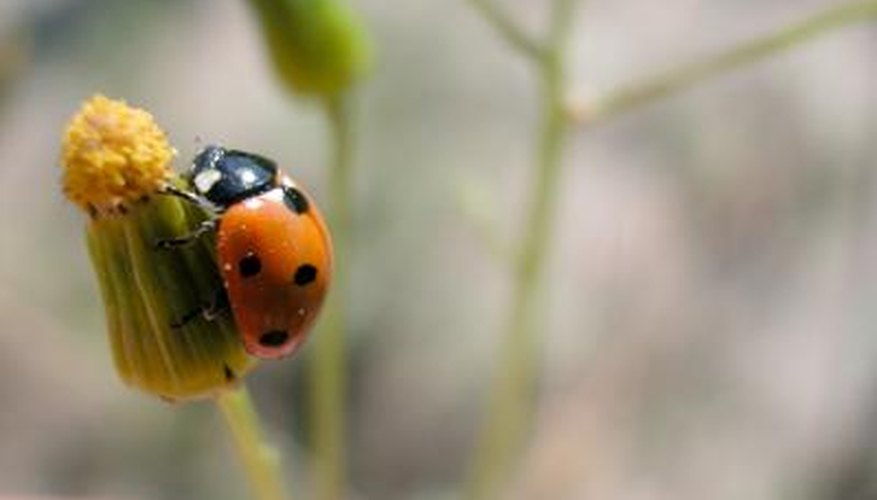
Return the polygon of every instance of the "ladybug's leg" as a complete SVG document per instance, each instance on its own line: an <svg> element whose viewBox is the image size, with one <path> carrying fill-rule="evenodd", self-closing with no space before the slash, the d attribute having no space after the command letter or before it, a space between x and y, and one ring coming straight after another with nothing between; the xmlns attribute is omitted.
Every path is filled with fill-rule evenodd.
<svg viewBox="0 0 877 500"><path fill-rule="evenodd" d="M161 249L170 249L185 245L194 241L201 236L216 229L218 222L218 218L211 218L203 221L190 233L182 236L173 238L161 239L156 242L156 246Z"/></svg>
<svg viewBox="0 0 877 500"><path fill-rule="evenodd" d="M161 189L161 193L164 194L175 196L189 202L202 208L209 212L215 212L215 207L205 200L194 193L190 191L176 187L172 184L167 184Z"/></svg>
<svg viewBox="0 0 877 500"><path fill-rule="evenodd" d="M168 249L178 247L189 243L206 233L215 230L218 221L216 207L194 193L177 187L171 184L167 184L159 191L164 194L178 197L190 203L198 206L212 216L200 223L191 233L183 236L172 238L162 239L156 242L157 247L163 249Z"/></svg>
<svg viewBox="0 0 877 500"><path fill-rule="evenodd" d="M205 319L209 321L213 321L221 315L230 310L230 304L228 295L224 287L217 290L209 304L202 310L202 314Z"/></svg>
<svg viewBox="0 0 877 500"><path fill-rule="evenodd" d="M182 316L177 320L171 322L170 326L174 329L179 329L185 326L195 319L201 316L202 314L203 307L199 307L194 310L190 311Z"/></svg>
<svg viewBox="0 0 877 500"><path fill-rule="evenodd" d="M170 326L174 329L178 329L183 327L192 321L200 317L208 321L213 321L229 310L229 303L227 294L224 288L220 288L210 302L202 305L184 315L176 321L172 322Z"/></svg>

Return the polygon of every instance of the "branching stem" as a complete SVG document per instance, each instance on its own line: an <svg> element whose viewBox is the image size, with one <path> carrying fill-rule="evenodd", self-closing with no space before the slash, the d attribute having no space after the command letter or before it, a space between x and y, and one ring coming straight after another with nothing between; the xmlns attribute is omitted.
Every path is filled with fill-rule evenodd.
<svg viewBox="0 0 877 500"><path fill-rule="evenodd" d="M544 49L537 56L541 89L540 107L541 123L535 158L535 177L522 232L514 264L513 287L503 339L499 348L499 357L488 397L487 407L482 424L465 497L473 500L493 497L512 466L527 426L538 373L538 331L536 327L538 294L548 246L552 238L552 229L565 140L569 126L564 107L564 94L566 63L564 50L574 16L577 0L554 0L548 39Z"/></svg>
<svg viewBox="0 0 877 500"><path fill-rule="evenodd" d="M877 17L877 0L868 0L828 8L788 27L744 43L707 58L622 87L597 100L591 108L584 113L582 122L587 125L607 120L626 111L639 107L656 100L686 90L708 78L766 58L811 40L836 29Z"/></svg>
<svg viewBox="0 0 877 500"><path fill-rule="evenodd" d="M510 46L537 66L541 87L541 125L535 161L535 177L515 260L511 301L497 362L479 435L465 497L475 500L495 497L514 464L513 458L519 453L530 416L538 372L538 296L548 248L551 241L557 191L562 171L562 156L570 121L564 103L566 62L564 49L574 18L577 0L553 0L550 27L545 43L533 39L491 0L468 0ZM687 88L709 77L762 59L837 28L877 16L877 0L869 0L829 8L799 23L731 49L710 58L619 89L599 100L584 114L583 123L591 124Z"/></svg>
<svg viewBox="0 0 877 500"><path fill-rule="evenodd" d="M465 0L487 21L508 44L522 54L536 61L543 58L545 51L539 42L529 35L508 16L508 14L498 7L493 0Z"/></svg>

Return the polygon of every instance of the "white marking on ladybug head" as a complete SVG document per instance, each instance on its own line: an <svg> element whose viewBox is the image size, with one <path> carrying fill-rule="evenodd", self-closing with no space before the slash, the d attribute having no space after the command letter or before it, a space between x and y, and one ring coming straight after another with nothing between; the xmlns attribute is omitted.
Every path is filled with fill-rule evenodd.
<svg viewBox="0 0 877 500"><path fill-rule="evenodd" d="M247 185L253 184L257 179L255 172L248 170L246 170L240 173L240 178L243 183Z"/></svg>
<svg viewBox="0 0 877 500"><path fill-rule="evenodd" d="M196 175L193 181L196 189L199 193L204 194L210 191L210 190L216 183L220 181L222 177L222 173L214 169L209 169L201 172Z"/></svg>
<svg viewBox="0 0 877 500"><path fill-rule="evenodd" d="M255 197L248 198L243 201L245 208L252 210L257 210L263 206L264 202L259 196Z"/></svg>
<svg viewBox="0 0 877 500"><path fill-rule="evenodd" d="M264 198L272 202L282 202L283 200L284 194L282 189L274 189L262 195Z"/></svg>
<svg viewBox="0 0 877 500"><path fill-rule="evenodd" d="M284 175L281 180L281 184L286 187L298 189L298 187L296 183L289 177Z"/></svg>

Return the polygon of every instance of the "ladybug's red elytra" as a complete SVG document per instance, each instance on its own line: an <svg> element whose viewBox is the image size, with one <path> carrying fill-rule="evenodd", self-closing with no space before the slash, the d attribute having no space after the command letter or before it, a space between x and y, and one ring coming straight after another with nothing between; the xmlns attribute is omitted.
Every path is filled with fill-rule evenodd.
<svg viewBox="0 0 877 500"><path fill-rule="evenodd" d="M251 153L210 145L197 155L185 177L190 187L190 192L167 186L166 191L204 207L214 215L188 235L158 242L159 246L167 248L183 244L209 231L215 230L217 257L224 286L219 300L182 318L180 325L200 315L209 319L230 305L245 348L252 355L260 358L275 359L291 355L302 344L313 325L327 293L332 273L332 247L327 227L319 211L308 195L290 178L280 172L273 161Z"/></svg>

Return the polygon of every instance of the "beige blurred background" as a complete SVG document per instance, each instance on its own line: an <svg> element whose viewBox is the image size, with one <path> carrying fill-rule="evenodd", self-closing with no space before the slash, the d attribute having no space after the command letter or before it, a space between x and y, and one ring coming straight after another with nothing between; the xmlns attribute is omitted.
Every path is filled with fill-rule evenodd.
<svg viewBox="0 0 877 500"><path fill-rule="evenodd" d="M658 500L877 499L877 198L877 27L859 25L573 136L568 152L544 303L543 338L545 369L533 428L508 491L511 498ZM151 110L179 149L178 168L205 142L220 142L272 156L320 197L324 194L325 135L323 118L315 104L289 98L272 79L252 15L243 1L1 0L0 5L0 495L140 499L238 499L247 493L225 430L209 403L173 407L123 387L111 365L96 286L83 245L83 216L59 195L58 141L64 123L84 99L99 91ZM484 220L494 225L501 241L513 241L529 181L537 92L529 68L460 0L359 0L354 5L368 19L379 61L361 91L351 341L350 462L353 499L454 499L470 451L508 293L509 267L484 242ZM841 0L592 0L582 9L571 48L570 96L580 100L803 17ZM289 483L308 499L302 359L267 364L249 380L271 435L284 450ZM503 0L534 31L544 23L545 0Z"/></svg>

